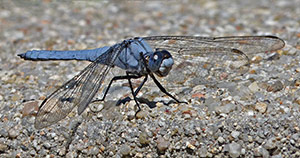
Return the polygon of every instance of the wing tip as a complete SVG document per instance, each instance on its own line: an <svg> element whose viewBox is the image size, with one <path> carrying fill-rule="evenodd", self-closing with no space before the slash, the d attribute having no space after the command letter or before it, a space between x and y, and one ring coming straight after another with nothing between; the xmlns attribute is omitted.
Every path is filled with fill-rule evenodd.
<svg viewBox="0 0 300 158"><path fill-rule="evenodd" d="M49 125L42 124L44 123L39 123L36 121L35 120L34 127L35 129L39 130L44 128L48 126Z"/></svg>
<svg viewBox="0 0 300 158"><path fill-rule="evenodd" d="M276 42L273 46L274 51L277 50L281 49L285 47L285 41L282 39L276 36L268 35L270 36L266 36L273 39L277 41Z"/></svg>

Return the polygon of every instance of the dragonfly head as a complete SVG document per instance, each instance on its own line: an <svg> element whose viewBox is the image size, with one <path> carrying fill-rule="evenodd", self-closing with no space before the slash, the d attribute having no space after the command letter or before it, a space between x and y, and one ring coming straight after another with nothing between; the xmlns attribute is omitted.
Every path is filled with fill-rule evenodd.
<svg viewBox="0 0 300 158"><path fill-rule="evenodd" d="M161 77L167 76L170 71L174 62L172 57L170 53L166 50L158 50L149 56L148 64L148 68L157 75Z"/></svg>

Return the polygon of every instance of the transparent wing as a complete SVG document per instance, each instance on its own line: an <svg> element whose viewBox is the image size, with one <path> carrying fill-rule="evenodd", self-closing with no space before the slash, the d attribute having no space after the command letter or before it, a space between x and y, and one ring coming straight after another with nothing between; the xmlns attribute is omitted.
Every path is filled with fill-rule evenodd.
<svg viewBox="0 0 300 158"><path fill-rule="evenodd" d="M186 36L151 36L149 37L143 37L152 48L156 48L165 49L176 53L188 55L197 55L206 54L221 53L218 51L213 51L209 48L226 48L230 53L230 49L236 49L248 55L255 53L274 51L283 48L285 44L283 40L277 37L273 36L242 36L220 37L208 37ZM225 52L220 52L223 53Z"/></svg>
<svg viewBox="0 0 300 158"><path fill-rule="evenodd" d="M106 65L102 65L99 63L113 63L117 56L120 50L111 48L105 53L97 58L97 60L89 65L77 75L59 88L44 100L41 104L35 120L35 128L40 129L46 127L55 123L66 117L73 109L74 107L78 106L78 114L82 113L91 101L100 87L104 80L111 66L110 64Z"/></svg>
<svg viewBox="0 0 300 158"><path fill-rule="evenodd" d="M263 53L277 50L283 48L285 44L283 40L274 36L243 36L221 37L208 37L186 36L151 36L142 38L154 49L165 49L171 52L175 62L169 75L161 80L166 80L165 83L170 85L167 87L173 87L177 85L180 87L185 86L195 86L201 84L215 84L221 81L228 80L238 80L238 77L244 74L248 69L249 59L250 57L259 53Z"/></svg>

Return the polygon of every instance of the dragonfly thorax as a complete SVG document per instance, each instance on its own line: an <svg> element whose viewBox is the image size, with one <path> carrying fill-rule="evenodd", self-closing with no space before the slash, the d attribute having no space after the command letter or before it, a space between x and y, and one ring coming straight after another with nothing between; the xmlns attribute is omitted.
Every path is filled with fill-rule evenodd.
<svg viewBox="0 0 300 158"><path fill-rule="evenodd" d="M157 75L161 77L167 76L171 69L174 62L172 57L170 53L166 50L162 50L160 51L156 51L152 54L149 56L148 67L149 69Z"/></svg>

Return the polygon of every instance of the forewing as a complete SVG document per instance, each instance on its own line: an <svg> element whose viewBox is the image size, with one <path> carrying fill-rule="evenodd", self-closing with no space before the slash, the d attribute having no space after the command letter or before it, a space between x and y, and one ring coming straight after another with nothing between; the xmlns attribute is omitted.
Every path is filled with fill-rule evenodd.
<svg viewBox="0 0 300 158"><path fill-rule="evenodd" d="M212 53L220 53L217 51L215 52L205 48L215 47L220 48L227 48L236 49L248 55L255 53L274 51L283 48L285 44L283 40L277 37L273 36L243 36L221 37L208 37L186 36L151 36L149 37L143 37L152 48L155 49L157 48L164 49L171 51L174 53L189 55L193 55L198 54L198 55Z"/></svg>
<svg viewBox="0 0 300 158"><path fill-rule="evenodd" d="M103 81L111 66L112 65L103 65L99 63L109 62L113 63L115 59L118 54L109 49L107 52L97 58L97 60L89 65L77 75L59 88L43 101L40 107L35 120L35 128L40 129L46 127L55 123L66 117L73 109L74 107L78 106L78 114L81 114L88 105L100 87Z"/></svg>

